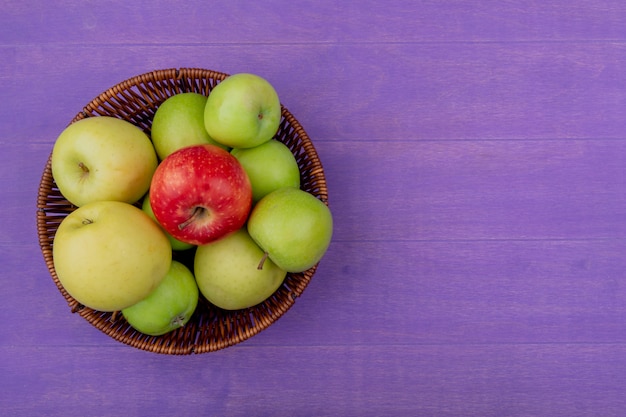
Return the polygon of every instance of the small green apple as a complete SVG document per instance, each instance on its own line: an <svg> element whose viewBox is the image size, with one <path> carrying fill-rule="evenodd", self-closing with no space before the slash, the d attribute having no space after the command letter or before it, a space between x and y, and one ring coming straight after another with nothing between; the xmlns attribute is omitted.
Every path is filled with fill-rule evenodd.
<svg viewBox="0 0 626 417"><path fill-rule="evenodd" d="M131 203L137 202L147 191L158 162L155 150L148 136L139 128L127 121L107 116L84 118L69 125L59 136L54 145L51 158L52 174L61 193L68 201L77 206L81 206L90 202L110 200Z"/></svg>
<svg viewBox="0 0 626 417"><path fill-rule="evenodd" d="M274 139L272 139L256 147L243 149L239 148L231 150L231 154L237 158L247 173L251 183L253 195L253 202L257 202L264 196L275 190L285 187L300 188L300 176L299 167L295 158L290 149L283 143Z"/></svg>
<svg viewBox="0 0 626 417"><path fill-rule="evenodd" d="M204 122L206 130L213 139L231 148L247 148L257 146L271 139L277 132L281 118L281 105L277 93L272 85L265 79L255 74L239 73L228 77L215 86L208 96L204 112Z"/></svg>
<svg viewBox="0 0 626 417"><path fill-rule="evenodd" d="M198 288L193 274L185 265L177 261L172 261L170 269L158 287L145 298L137 303L121 311L125 318L132 327L142 333L153 336L162 335L185 325L189 321L197 306L199 294Z"/></svg>
<svg viewBox="0 0 626 417"><path fill-rule="evenodd" d="M219 144L210 137L204 126L204 111L208 97L197 93L189 92L176 94L166 99L157 109L153 118L151 129L151 136L157 155L161 160L180 148L200 144L214 144L229 150L226 146Z"/></svg>
<svg viewBox="0 0 626 417"><path fill-rule="evenodd" d="M308 192L296 188L288 187L274 191L263 198L256 204L251 213L247 225L250 236L268 255L271 260L279 267L289 272L302 272L317 264L326 252L332 238L333 226L333 219L330 210L324 203Z"/></svg>
<svg viewBox="0 0 626 417"><path fill-rule="evenodd" d="M170 267L172 256L172 250L169 242L160 228L148 215L138 208L127 203L111 201L98 201L81 206L63 219L56 232L53 247L53 260L56 273L60 282L67 292L81 304L99 311L117 311L139 302L155 289L164 278Z"/></svg>
<svg viewBox="0 0 626 417"><path fill-rule="evenodd" d="M190 249L196 246L189 243L183 242L175 238L162 227L158 222L150 204L149 194L144 197L142 204L142 210L159 225L170 242L172 249L177 251L181 251Z"/></svg>
<svg viewBox="0 0 626 417"><path fill-rule="evenodd" d="M259 263L264 257L264 253L250 237L245 227L229 235L206 245L199 246L196 252L194 260L194 272L199 289L208 301L221 308L229 310L234 310L246 308L259 304L272 295L281 285L286 275L285 271L279 268L270 260L266 260L259 270Z"/></svg>

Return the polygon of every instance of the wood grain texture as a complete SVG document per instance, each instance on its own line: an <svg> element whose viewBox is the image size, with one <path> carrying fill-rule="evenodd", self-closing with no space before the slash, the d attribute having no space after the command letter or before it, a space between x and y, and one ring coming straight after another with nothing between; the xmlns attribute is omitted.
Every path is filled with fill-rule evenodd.
<svg viewBox="0 0 626 417"><path fill-rule="evenodd" d="M623 346L605 345L478 345L466 346L461 350L451 345L420 345L364 348L350 346L328 347L268 347L249 349L240 347L208 357L152 358L130 350L103 347L83 348L77 358L75 348L57 347L59 358L53 363L42 360L39 350L2 348L0 353L27 362L9 386L3 388L7 395L20 396L25 385L29 387L31 396L45 401L48 415L145 415L147 411L174 410L178 416L192 416L200 414L239 416L260 415L286 416L299 415L344 415L353 416L408 415L441 416L478 415L484 416L521 415L526 416L543 415L547 409L574 417L593 415L618 416L624 411L623 389L614 383L625 365ZM102 355L144 370L122 376ZM31 404L12 402L6 410L15 415L28 415L32 410ZM302 363L318 371L303 373ZM65 369L63 379L59 378L58 369ZM39 378L39 383L32 384L33 374ZM119 402L121 389L126 401Z"/></svg>
<svg viewBox="0 0 626 417"><path fill-rule="evenodd" d="M6 94L21 97L13 105L16 112L34 112L40 115L37 125L54 127L53 133L65 126L84 105L107 88L132 76L155 69L189 66L201 66L230 73L254 70L264 75L280 89L283 102L317 140L437 140L532 139L543 140L566 139L622 139L626 124L621 111L626 80L623 68L626 63L624 43L614 42L494 42L460 43L382 43L373 48L371 44L255 45L133 45L123 48L99 45L3 46L0 53L12 57L0 63L0 68L6 76ZM0 128L1 137L32 138L33 130L20 119L3 112L5 118ZM55 97L55 107L48 105L49 97ZM34 139L51 141L52 136ZM71 79L72 89L66 88Z"/></svg>
<svg viewBox="0 0 626 417"><path fill-rule="evenodd" d="M626 16L626 6L618 0L589 1L575 0L564 4L558 1L536 3L490 0L475 4L459 1L401 0L350 2L300 0L269 5L239 1L217 5L205 5L204 11L197 3L157 0L150 3L150 7L141 7L119 0L104 2L89 0L78 6L70 0L56 1L54 5L29 0L9 2L3 6L4 16L0 37L13 44L92 44L115 45L140 44L264 44L348 42L370 43L401 42L458 42L499 40L518 41L624 40L623 20Z"/></svg>
<svg viewBox="0 0 626 417"><path fill-rule="evenodd" d="M0 308L0 415L108 415L349 416L622 416L625 408L626 336L626 183L626 3L617 0L528 2L504 1L277 1L270 4L235 1L219 3L168 1L50 2L27 0L0 4L0 185L3 195L0 237L2 284ZM87 102L114 84L149 70L174 67L199 67L231 73L250 71L267 77L315 143L326 172L336 229L331 247L306 291L277 323L242 344L214 353L183 358L150 354L117 343L71 313L46 270L38 245L35 224L36 193L43 168L58 134Z"/></svg>

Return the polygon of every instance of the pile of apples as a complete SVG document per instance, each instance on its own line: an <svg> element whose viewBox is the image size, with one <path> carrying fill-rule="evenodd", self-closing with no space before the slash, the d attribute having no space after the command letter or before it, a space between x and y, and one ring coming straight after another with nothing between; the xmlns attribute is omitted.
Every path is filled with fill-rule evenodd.
<svg viewBox="0 0 626 417"><path fill-rule="evenodd" d="M255 74L239 73L228 77L214 87L208 96L195 93L181 93L171 96L158 107L153 117L150 137L131 122L107 116L85 118L69 125L57 138L51 156L52 175L62 195L77 208L63 219L56 232L53 247L54 268L60 282L68 293L80 303L95 310L110 312L120 311L133 328L148 335L162 335L186 324L194 313L201 295L218 308L230 310L244 309L262 303L279 288L288 273L303 272L318 263L328 249L332 237L333 221L329 208L313 195L301 189L299 167L290 149L275 138L281 118L281 106L276 90L267 80ZM175 253L192 250L192 262L186 264L176 260Z"/></svg>

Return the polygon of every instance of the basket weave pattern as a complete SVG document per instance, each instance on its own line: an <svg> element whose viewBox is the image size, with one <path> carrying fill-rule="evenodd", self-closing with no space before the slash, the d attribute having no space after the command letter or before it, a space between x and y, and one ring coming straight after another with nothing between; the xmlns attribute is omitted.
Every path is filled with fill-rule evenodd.
<svg viewBox="0 0 626 417"><path fill-rule="evenodd" d="M61 195L52 176L49 157L41 179L38 195L37 223L39 240L45 262L56 285L68 304L72 313L77 313L102 332L123 343L140 349L157 353L179 355L216 351L244 341L269 326L284 314L302 293L315 273L317 265L302 273L289 273L281 287L263 303L245 310L226 311L212 305L201 296L196 311L187 325L163 336L148 336L134 330L119 312L100 312L81 305L65 291L55 272L52 254L52 249L55 233L61 221L76 208ZM214 87L229 74L202 69L182 68L154 71L133 77L110 88L90 102L74 118L71 123L87 117L112 116L131 122L149 134L154 113L160 104L173 95L186 92L195 92L207 96ZM323 168L313 145L303 128L283 105L281 122L275 138L288 146L296 158L301 171L301 187L328 205L328 194Z"/></svg>

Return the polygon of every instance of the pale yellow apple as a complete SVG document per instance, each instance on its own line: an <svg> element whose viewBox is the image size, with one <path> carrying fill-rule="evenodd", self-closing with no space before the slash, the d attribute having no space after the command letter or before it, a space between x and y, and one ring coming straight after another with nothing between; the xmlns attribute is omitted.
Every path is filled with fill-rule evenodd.
<svg viewBox="0 0 626 417"><path fill-rule="evenodd" d="M272 295L280 286L286 277L286 272L275 265L271 260L266 258L263 252L250 237L245 227L237 231L206 245L198 246L194 260L194 270L196 279L200 292L213 304L223 309L232 310L247 308L262 302Z"/></svg>
<svg viewBox="0 0 626 417"><path fill-rule="evenodd" d="M149 137L139 128L127 121L107 116L85 118L69 125L55 141L51 158L52 175L62 195L74 205L81 206L90 202L110 200L135 203L148 191L152 176L158 164L157 156Z"/></svg>
<svg viewBox="0 0 626 417"><path fill-rule="evenodd" d="M169 241L161 229L148 215L138 208L127 203L110 201L88 203L80 207L63 219L55 235L53 250L54 267L59 280L67 292L81 304L99 311L117 311L133 305L148 296L164 279L172 263L172 251Z"/></svg>

